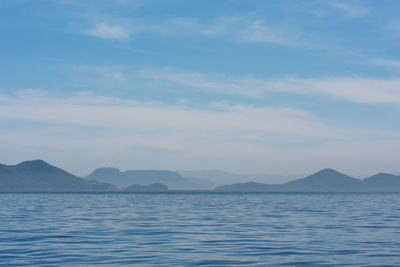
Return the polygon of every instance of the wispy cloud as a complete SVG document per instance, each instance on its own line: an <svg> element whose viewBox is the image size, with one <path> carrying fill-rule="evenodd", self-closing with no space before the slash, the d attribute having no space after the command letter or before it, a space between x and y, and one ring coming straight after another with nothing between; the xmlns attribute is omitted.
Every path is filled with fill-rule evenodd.
<svg viewBox="0 0 400 267"><path fill-rule="evenodd" d="M137 37L141 34L153 34L163 36L196 36L204 38L208 38L223 37L233 41L251 43L266 43L284 45L299 45L297 38L301 35L299 30L292 28L289 30L287 27L269 24L265 20L244 15L236 16L222 16L206 21L188 17L173 17L162 20L152 21L141 19L102 18L106 20L114 22L112 23L96 23L93 28L85 33L96 37L107 39L125 40L130 38L134 32Z"/></svg>
<svg viewBox="0 0 400 267"><path fill-rule="evenodd" d="M90 73L95 74L96 74L105 79L110 80L114 82L119 82L121 83L127 81L127 78L125 74L110 67L99 66L83 65L68 65L67 67L72 70L76 72L78 72L85 76L87 79ZM98 81L98 77L94 77L97 79Z"/></svg>
<svg viewBox="0 0 400 267"><path fill-rule="evenodd" d="M269 83L269 87L273 90L291 92L302 94L318 94L325 95L354 102L366 104L400 104L400 79L385 79L358 77L328 77L324 78L316 78L312 79L302 78L286 78Z"/></svg>
<svg viewBox="0 0 400 267"><path fill-rule="evenodd" d="M368 104L400 104L400 78L386 79L351 76L308 78L290 77L286 77L278 79L263 79L250 76L236 77L196 72L188 72L176 70L165 69L163 70L143 70L139 72L144 76L151 79L164 81L184 87L188 89L223 94L240 95L248 97L261 97L269 94L282 92L298 94L315 95L327 96L354 102Z"/></svg>
<svg viewBox="0 0 400 267"><path fill-rule="evenodd" d="M390 67L398 69L400 69L400 60L392 60L382 59L378 59L371 62L374 64Z"/></svg>
<svg viewBox="0 0 400 267"><path fill-rule="evenodd" d="M168 82L168 83L184 87L190 90L195 90L205 92L209 92L234 95L240 95L250 97L259 97L264 95L265 91L261 86L264 82L250 77L236 78L228 76L197 72L191 72L169 69L161 69L159 70L140 70L139 74L148 79Z"/></svg>
<svg viewBox="0 0 400 267"><path fill-rule="evenodd" d="M299 45L300 42L297 35L299 35L299 31L286 32L282 29L279 30L275 27L267 25L264 20L258 20L249 24L244 28L239 36L241 40L251 43L267 43L285 45Z"/></svg>
<svg viewBox="0 0 400 267"><path fill-rule="evenodd" d="M94 28L88 31L88 34L97 37L107 39L112 39L123 40L128 39L130 35L128 31L119 26L116 26L110 25L106 23L97 23Z"/></svg>
<svg viewBox="0 0 400 267"><path fill-rule="evenodd" d="M348 1L344 2L332 1L333 2L328 2L328 4L344 13L347 17L354 18L361 17L365 16L369 14L370 10L364 6L358 5L353 4Z"/></svg>

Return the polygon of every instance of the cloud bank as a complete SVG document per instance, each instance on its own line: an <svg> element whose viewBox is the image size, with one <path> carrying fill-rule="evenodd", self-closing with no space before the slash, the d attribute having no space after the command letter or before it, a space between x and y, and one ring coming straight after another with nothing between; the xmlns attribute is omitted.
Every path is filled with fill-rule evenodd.
<svg viewBox="0 0 400 267"><path fill-rule="evenodd" d="M28 155L44 157L52 154L53 162L68 157L70 166L77 166L78 157L74 160L77 154L89 161L85 171L98 166L112 164L124 168L160 168L177 169L222 168L235 171L250 172L254 169L270 172L278 172L307 171L310 166L347 168L350 164L345 160L351 160L356 165L372 158L397 156L400 140L400 135L395 132L349 128L344 128L327 124L308 112L300 109L269 107L259 107L248 105L231 105L222 102L208 103L200 109L187 104L171 104L130 100L82 93L68 97L58 97L42 91L30 90L11 95L0 95L0 123L21 122L8 127L0 133L1 146L7 151L22 149ZM376 155L364 154L371 148ZM382 146L389 149L383 155ZM356 154L359 158L351 159ZM388 165L388 161L381 161Z"/></svg>

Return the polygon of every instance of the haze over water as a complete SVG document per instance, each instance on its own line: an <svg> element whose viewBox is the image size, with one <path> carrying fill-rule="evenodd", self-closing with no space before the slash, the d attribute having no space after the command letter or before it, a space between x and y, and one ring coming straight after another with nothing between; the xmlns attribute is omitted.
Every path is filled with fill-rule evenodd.
<svg viewBox="0 0 400 267"><path fill-rule="evenodd" d="M66 265L130 265L135 264L165 266L190 265L236 265L255 266L300 265L325 266L333 265L362 266L394 266L400 262L400 194L241 194L192 192L188 193L133 194L0 194L0 265L16 266L45 265L59 266Z"/></svg>
<svg viewBox="0 0 400 267"><path fill-rule="evenodd" d="M316 266L395 266L400 264L400 194L334 193L225 193L229 192L400 192L400 29L400 0L290 0L268 1L251 0L199 1L177 0L0 0L0 192L30 192L26 193L0 193L0 266L118 266L129 265L172 266L208 265L225 266L307 265ZM216 192L175 192L171 190L211 190ZM157 192L165 193L135 194L122 192ZM35 193L31 192L76 192L72 193Z"/></svg>
<svg viewBox="0 0 400 267"><path fill-rule="evenodd" d="M379 172L398 173L400 153L400 33L400 1L346 0L283 0L275 1L235 0L217 1L157 0L153 1L133 0L42 0L0 0L0 103L0 163L13 165L26 160L41 159L79 176L85 176L98 167L115 167L121 170L221 170L232 173L263 174L263 180L269 183L283 183L286 177L297 177L329 167L355 177L366 177Z"/></svg>

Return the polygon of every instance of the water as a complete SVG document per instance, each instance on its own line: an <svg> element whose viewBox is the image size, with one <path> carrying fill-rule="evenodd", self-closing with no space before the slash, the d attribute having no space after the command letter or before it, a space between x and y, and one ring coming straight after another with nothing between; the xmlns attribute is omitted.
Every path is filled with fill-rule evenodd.
<svg viewBox="0 0 400 267"><path fill-rule="evenodd" d="M394 266L400 262L400 194L237 194L215 193L164 193L160 194L0 194L0 266L40 265L45 266L135 265L178 266L205 265L222 266L242 265L247 266L307 265L316 266L343 265L364 266Z"/></svg>

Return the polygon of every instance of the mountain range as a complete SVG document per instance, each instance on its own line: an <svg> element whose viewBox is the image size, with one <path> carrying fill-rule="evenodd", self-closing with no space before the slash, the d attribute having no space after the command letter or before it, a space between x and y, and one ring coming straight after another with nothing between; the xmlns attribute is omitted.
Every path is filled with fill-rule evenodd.
<svg viewBox="0 0 400 267"><path fill-rule="evenodd" d="M312 175L299 179L282 184L267 184L251 182L242 183L238 183L230 185L220 186L215 189L216 191L233 192L400 192L400 176L384 173L380 173L362 180L354 178L331 169L324 169Z"/></svg>
<svg viewBox="0 0 400 267"><path fill-rule="evenodd" d="M86 177L86 179L95 180L101 182L112 183L119 187L125 187L134 184L140 184L138 185L157 183L163 183L171 189L178 190L207 190L212 189L217 185L205 179L186 176L185 177L176 172L167 170L129 170L122 172L116 168L98 168Z"/></svg>
<svg viewBox="0 0 400 267"><path fill-rule="evenodd" d="M194 177L202 179L211 181L214 183L214 187L218 185L222 185L232 183L236 183L248 181L250 180L255 182L264 183L268 182L273 184L291 181L293 179L302 177L301 175L291 176L287 176L276 174L265 173L255 174L240 174L222 171L223 170L177 170L176 172L185 177Z"/></svg>
<svg viewBox="0 0 400 267"><path fill-rule="evenodd" d="M76 176L66 171L51 165L42 160L34 160L20 163L16 165L10 165L0 164L0 192L160 192L167 191L169 187L174 190L188 189L197 190L202 186L214 184L206 179L183 176L176 172L164 170L134 170L122 172L115 168L101 168L97 169L84 179ZM281 184L269 184L253 182L236 183L229 185L217 186L214 191L221 192L400 192L400 176L386 173L380 173L364 179L357 179L331 169L324 169L312 175Z"/></svg>

